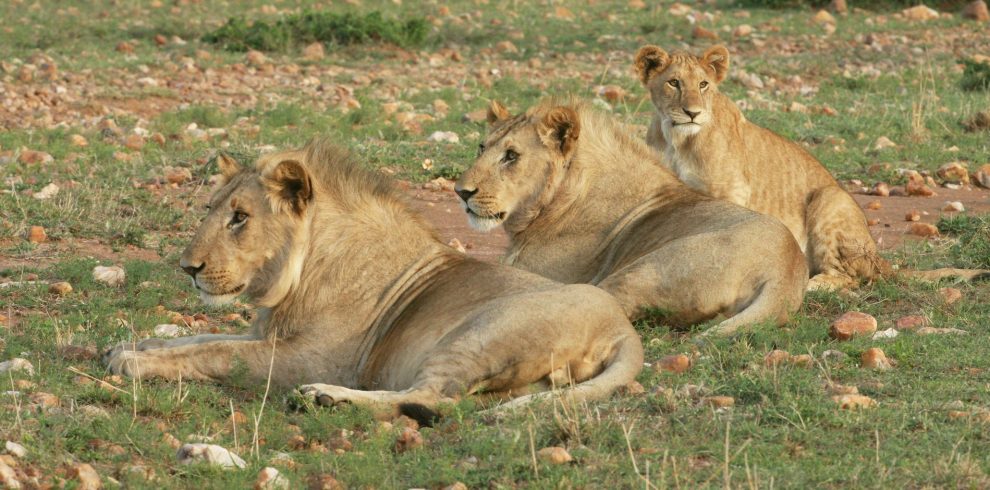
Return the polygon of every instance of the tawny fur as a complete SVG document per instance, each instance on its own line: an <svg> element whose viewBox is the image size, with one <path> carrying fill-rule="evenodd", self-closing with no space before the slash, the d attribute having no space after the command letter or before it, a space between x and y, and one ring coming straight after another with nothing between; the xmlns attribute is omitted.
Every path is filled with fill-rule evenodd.
<svg viewBox="0 0 990 490"><path fill-rule="evenodd" d="M486 393L505 399L573 381L578 383L561 394L576 400L604 397L634 379L643 366L640 340L614 298L591 286L563 285L521 270L471 259L442 244L385 180L351 163L334 147L316 142L302 150L266 155L251 169L223 157L219 165L228 182L211 197L210 211L181 258L181 266L194 275L194 282L206 302L228 302L241 292L261 305L249 335L204 335L168 340L154 339L118 345L106 357L111 371L131 376L226 381L240 364L252 380L264 383L271 367L271 381L278 387L310 382L301 389L323 403L352 402L370 407L383 416L393 415L400 404L435 405L467 394ZM518 405L543 395L533 394L511 401Z"/></svg>
<svg viewBox="0 0 990 490"><path fill-rule="evenodd" d="M489 112L490 129L477 160L455 185L473 225L484 230L502 223L511 240L504 262L562 282L596 284L615 296L632 320L660 310L669 324L688 325L721 316L726 319L706 333L731 334L742 326L758 322L783 323L801 304L808 272L800 250L788 230L776 220L691 190L661 165L659 155L609 117L585 105L547 101L513 118L499 103L493 103Z"/></svg>

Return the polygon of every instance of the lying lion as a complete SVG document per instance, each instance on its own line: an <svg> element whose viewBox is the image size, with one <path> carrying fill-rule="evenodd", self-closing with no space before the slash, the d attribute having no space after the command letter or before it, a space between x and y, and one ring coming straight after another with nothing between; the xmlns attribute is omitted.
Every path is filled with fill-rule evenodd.
<svg viewBox="0 0 990 490"><path fill-rule="evenodd" d="M489 107L489 130L474 165L462 175L454 188L463 201L471 226L485 231L502 224L511 240L504 262L562 282L596 284L616 297L631 320L659 312L672 325L694 324L720 315L727 318L707 332L711 334L731 334L741 326L764 321L782 323L801 305L808 275L803 255L786 228L777 220L691 190L661 165L657 154L608 117L584 105L559 105L547 101L513 118L497 101Z"/></svg>
<svg viewBox="0 0 990 490"><path fill-rule="evenodd" d="M118 345L106 358L112 372L133 376L225 381L237 362L242 363L251 378L283 386L311 382L300 389L324 404L351 402L372 408L379 416L392 415L404 403L429 407L465 394L486 393L501 398L521 395L531 390L578 383L563 393L576 400L604 397L634 379L643 366L641 342L618 304L608 294L591 286L563 285L514 268L477 261L444 246L385 180L358 167L330 145L316 142L301 150L266 155L252 168L243 168L227 157L217 159L226 182L212 197L206 217L181 258L180 265L190 275L205 304L225 303L244 293L260 306L250 335L200 335L169 340L151 339ZM540 396L533 393L510 402L515 406Z"/></svg>
<svg viewBox="0 0 990 490"><path fill-rule="evenodd" d="M809 289L836 289L891 274L892 268L878 253L861 208L816 159L798 145L766 129L747 121L735 104L718 90L718 84L725 79L729 64L729 53L724 46L711 47L700 57L681 52L669 54L657 46L648 45L641 48L635 58L635 65L643 85L647 88L657 111L647 135L647 143L665 154L667 166L688 186L710 195L775 217L786 225L806 255L810 274ZM928 280L949 276L972 278L987 272L955 269L942 269L934 271L912 271L909 275Z"/></svg>

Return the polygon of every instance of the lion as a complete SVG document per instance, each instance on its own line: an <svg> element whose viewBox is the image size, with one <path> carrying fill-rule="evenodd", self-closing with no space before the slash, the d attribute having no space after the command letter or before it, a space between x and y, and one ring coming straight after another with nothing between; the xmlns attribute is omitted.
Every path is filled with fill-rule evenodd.
<svg viewBox="0 0 990 490"><path fill-rule="evenodd" d="M488 111L489 128L473 165L461 175L455 186L471 226L482 231L502 225L511 240L503 262L566 283L591 283L616 296L630 320L659 315L670 325L685 326L722 316L722 320L703 335L731 335L744 326L759 322L783 323L802 303L808 273L804 258L789 231L777 220L689 189L659 162L660 155L607 116L583 103L559 103L549 100L513 117L500 102L492 102Z"/></svg>
<svg viewBox="0 0 990 490"><path fill-rule="evenodd" d="M105 356L111 372L133 377L229 381L238 365L254 380L285 387L309 382L298 389L323 405L349 402L370 408L379 418L394 415L404 406L428 408L468 395L485 394L484 400L518 397L494 410L521 405L548 395L547 388L575 383L558 394L574 401L602 398L635 379L642 367L643 351L640 339L617 302L605 292L586 285L564 285L518 269L473 259L443 244L384 178L363 169L336 147L318 140L301 149L262 156L255 166L243 167L228 156L217 158L225 183L210 198L209 211L179 262L206 304L224 304L243 294L255 301L259 311L249 335L199 335L168 340L152 339L118 345Z"/></svg>
<svg viewBox="0 0 990 490"><path fill-rule="evenodd" d="M862 210L819 161L797 144L747 120L735 104L717 89L729 70L729 52L723 45L711 47L699 57L683 52L669 54L659 47L648 45L641 47L635 58L635 67L642 83L649 93L656 110L646 137L647 144L665 154L664 162L685 184L701 192L777 218L790 230L806 257L810 275L808 289L840 289L893 274L891 265L879 255ZM942 269L935 271L911 271L908 275L929 280L950 276L973 278L988 272L954 269Z"/></svg>

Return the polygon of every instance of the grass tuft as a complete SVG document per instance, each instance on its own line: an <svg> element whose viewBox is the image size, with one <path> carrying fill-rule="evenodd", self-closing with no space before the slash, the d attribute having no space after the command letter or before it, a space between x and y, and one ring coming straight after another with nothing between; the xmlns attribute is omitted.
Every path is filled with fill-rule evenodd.
<svg viewBox="0 0 990 490"><path fill-rule="evenodd" d="M971 60L962 60L964 67L964 71L960 83L961 88L968 91L983 91L990 90L990 64Z"/></svg>
<svg viewBox="0 0 990 490"><path fill-rule="evenodd" d="M963 267L980 268L990 268L990 215L972 216L961 215L953 217L943 217L938 221L937 226L940 232L957 238L958 242L951 246L949 252L954 262Z"/></svg>

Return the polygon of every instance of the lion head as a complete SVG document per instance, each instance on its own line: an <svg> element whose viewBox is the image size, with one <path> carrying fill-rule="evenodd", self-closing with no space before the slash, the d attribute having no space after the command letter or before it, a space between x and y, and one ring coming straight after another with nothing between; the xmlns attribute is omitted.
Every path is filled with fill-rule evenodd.
<svg viewBox="0 0 990 490"><path fill-rule="evenodd" d="M720 45L709 48L700 58L687 53L677 52L670 55L658 46L648 45L641 47L635 58L635 66L641 81L648 91L661 119L663 134L671 141L697 134L712 121L712 102L719 83L725 79L729 65L729 54L726 48Z"/></svg>
<svg viewBox="0 0 990 490"><path fill-rule="evenodd" d="M472 167L462 174L455 187L455 191L461 199L471 226L482 231L490 230L505 222L508 226L515 222L523 223L534 210L539 208L540 203L549 201L562 178L576 145L580 131L579 119L573 108L562 106L539 106L513 118L499 102L492 102L488 110L489 132L479 147L478 155Z"/></svg>
<svg viewBox="0 0 990 490"><path fill-rule="evenodd" d="M204 302L208 304L221 304L229 302L242 293L257 299L264 306L278 301L288 290L290 284L298 277L301 251L294 239L307 224L303 217L312 196L311 178L300 162L302 155L298 152L285 152L262 157L255 168L243 168L232 158L221 154L217 160L225 182L210 198L207 214L180 259L180 267L190 275Z"/></svg>

